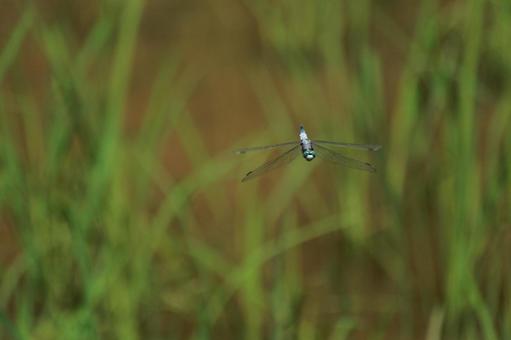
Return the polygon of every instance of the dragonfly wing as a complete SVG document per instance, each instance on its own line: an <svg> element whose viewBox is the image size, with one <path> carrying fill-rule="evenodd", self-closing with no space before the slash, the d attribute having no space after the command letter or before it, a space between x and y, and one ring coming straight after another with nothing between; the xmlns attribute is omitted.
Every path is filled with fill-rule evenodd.
<svg viewBox="0 0 511 340"><path fill-rule="evenodd" d="M242 182L252 179L260 175L278 167L289 163L294 160L299 153L299 146L301 145L297 145L292 148L276 158L271 160L252 171L248 172L242 180Z"/></svg>
<svg viewBox="0 0 511 340"><path fill-rule="evenodd" d="M337 147L360 150L375 151L381 149L381 145L371 144L362 144L344 143L328 141L320 140L313 140L312 142L317 145L320 144L325 144Z"/></svg>
<svg viewBox="0 0 511 340"><path fill-rule="evenodd" d="M325 147L315 143L316 148L317 156L324 159L334 163L342 165L350 168L372 172L377 170L369 163L361 161L347 157L337 152L335 152Z"/></svg>
<svg viewBox="0 0 511 340"><path fill-rule="evenodd" d="M253 147L241 148L234 151L237 154L244 154L248 152L265 150L277 148L287 146L296 145L299 143L295 141L292 142L287 142L269 145L263 146Z"/></svg>

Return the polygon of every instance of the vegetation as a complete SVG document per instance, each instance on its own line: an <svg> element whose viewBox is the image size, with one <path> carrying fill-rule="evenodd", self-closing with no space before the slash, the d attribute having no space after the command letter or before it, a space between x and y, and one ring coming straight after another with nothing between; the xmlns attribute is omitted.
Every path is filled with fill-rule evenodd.
<svg viewBox="0 0 511 340"><path fill-rule="evenodd" d="M409 1L292 1L248 0L145 2L141 0L65 1L27 1L4 6L0 30L0 339L31 339L511 339L511 272L508 261L511 254L511 71L511 2L507 0ZM259 179L241 184L242 175L262 162L268 154L238 157L230 152L237 147L280 142L297 138L297 126L303 122L312 138L383 144L383 149L372 155L353 153L354 157L369 159L379 169L375 175L331 166L320 161L295 163Z"/></svg>

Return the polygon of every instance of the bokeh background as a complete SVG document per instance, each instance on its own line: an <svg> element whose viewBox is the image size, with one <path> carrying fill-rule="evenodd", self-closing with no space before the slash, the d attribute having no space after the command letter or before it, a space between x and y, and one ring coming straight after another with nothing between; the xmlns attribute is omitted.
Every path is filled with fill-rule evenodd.
<svg viewBox="0 0 511 340"><path fill-rule="evenodd" d="M507 0L394 0L380 1L216 0L34 1L0 0L0 339L511 339L511 121L511 2ZM276 154L264 152L240 157L231 153L234 148L294 140L302 122L312 138L384 145L378 153L354 152L349 155L372 162L379 170L374 174L300 160L251 182L239 183L244 174Z"/></svg>

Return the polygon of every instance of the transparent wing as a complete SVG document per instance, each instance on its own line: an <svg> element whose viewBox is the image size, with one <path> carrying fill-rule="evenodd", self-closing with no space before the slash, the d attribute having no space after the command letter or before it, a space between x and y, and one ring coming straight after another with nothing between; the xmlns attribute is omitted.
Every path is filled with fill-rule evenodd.
<svg viewBox="0 0 511 340"><path fill-rule="evenodd" d="M318 157L322 158L331 162L345 166L350 168L372 172L377 170L369 163L361 161L347 157L337 152L335 152L318 144L315 144L316 148L315 149Z"/></svg>
<svg viewBox="0 0 511 340"><path fill-rule="evenodd" d="M296 145L296 146L287 151L276 158L260 166L254 170L247 173L242 180L242 182L252 179L258 176L278 167L289 163L294 160L299 153L300 149L299 146L301 145Z"/></svg>
<svg viewBox="0 0 511 340"><path fill-rule="evenodd" d="M287 146L296 145L299 143L295 141L291 142L288 142L275 144L263 146L242 148L235 150L235 154L244 154L248 152L265 150L277 148Z"/></svg>
<svg viewBox="0 0 511 340"><path fill-rule="evenodd" d="M362 144L344 143L328 141L320 140L313 140L312 142L315 144L325 144L337 147L360 150L375 151L381 149L381 145L371 144Z"/></svg>

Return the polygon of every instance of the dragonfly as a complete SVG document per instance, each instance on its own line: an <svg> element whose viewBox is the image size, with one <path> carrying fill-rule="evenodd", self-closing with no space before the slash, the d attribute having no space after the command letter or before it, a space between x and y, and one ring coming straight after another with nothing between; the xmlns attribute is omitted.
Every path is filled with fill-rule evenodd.
<svg viewBox="0 0 511 340"><path fill-rule="evenodd" d="M369 163L354 159L346 156L337 151L332 150L331 148L340 148L369 151L376 151L381 149L381 145L373 144L358 144L337 142L322 140L310 140L302 124L300 125L298 141L292 141L269 145L243 148L235 150L235 153L239 155L257 151L271 150L289 147L291 148L278 156L249 172L243 177L242 182L248 181L266 173L276 168L291 163L300 153L306 161L311 161L318 157L335 164L344 166L349 168L371 172L376 172L375 167Z"/></svg>

